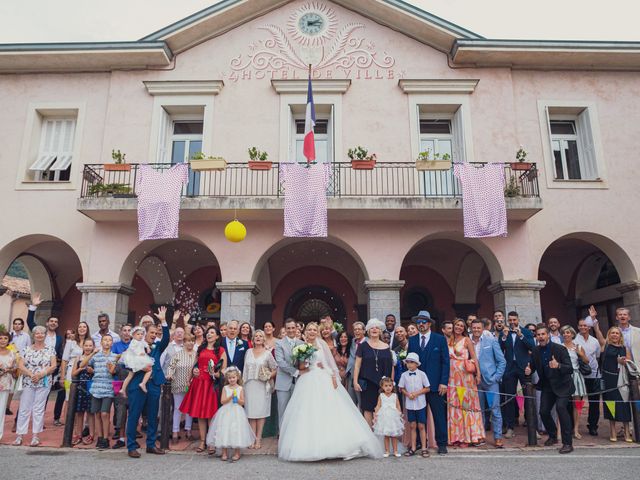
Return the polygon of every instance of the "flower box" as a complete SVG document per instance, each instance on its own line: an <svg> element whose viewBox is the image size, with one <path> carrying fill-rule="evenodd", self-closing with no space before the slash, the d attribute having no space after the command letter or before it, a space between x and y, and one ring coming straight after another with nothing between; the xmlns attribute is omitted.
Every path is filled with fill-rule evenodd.
<svg viewBox="0 0 640 480"><path fill-rule="evenodd" d="M375 167L376 161L375 159L372 159L368 160L351 160L351 165L353 170L371 170Z"/></svg>
<svg viewBox="0 0 640 480"><path fill-rule="evenodd" d="M421 171L443 170L444 171L450 170L452 166L452 160L416 160L416 170Z"/></svg>
<svg viewBox="0 0 640 480"><path fill-rule="evenodd" d="M272 169L273 162L269 161L255 161L249 160L248 163L248 167L250 170L263 171L268 171Z"/></svg>
<svg viewBox="0 0 640 480"><path fill-rule="evenodd" d="M528 162L514 162L510 164L512 172L513 171L527 171L531 169L532 165L532 163Z"/></svg>
<svg viewBox="0 0 640 480"><path fill-rule="evenodd" d="M196 171L202 171L225 170L227 166L227 163L225 159L221 157L211 157L207 158L199 159L190 158L190 166L191 170Z"/></svg>
<svg viewBox="0 0 640 480"><path fill-rule="evenodd" d="M103 166L105 171L131 171L131 165L129 164L124 163L116 164L118 163L115 163L111 164L104 164Z"/></svg>

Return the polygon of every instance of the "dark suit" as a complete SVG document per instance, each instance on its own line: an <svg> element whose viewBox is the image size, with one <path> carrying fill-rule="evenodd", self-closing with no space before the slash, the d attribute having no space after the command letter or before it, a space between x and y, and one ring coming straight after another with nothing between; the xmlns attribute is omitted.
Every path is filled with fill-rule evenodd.
<svg viewBox="0 0 640 480"><path fill-rule="evenodd" d="M573 368L570 356L567 350L564 346L549 342L549 361L553 356L559 364L559 368L555 369L550 368L547 362L543 361L542 347L536 346L532 351L532 359L531 366L532 372L537 371L540 379L536 387L541 390L540 415L550 438L557 438L557 427L551 415L551 410L555 404L560 424L563 445L572 445L572 419L569 410L569 403L575 390L573 379Z"/></svg>
<svg viewBox="0 0 640 480"><path fill-rule="evenodd" d="M448 441L446 397L438 394L438 385L448 385L450 370L449 350L445 337L439 334L431 332L429 340L424 348L420 347L422 333L409 338L409 343L408 352L412 352L417 353L421 363L419 368L425 372L430 384L430 392L426 394L426 399L432 413L434 421L436 441L439 447L447 445Z"/></svg>
<svg viewBox="0 0 640 480"><path fill-rule="evenodd" d="M227 338L223 338L221 342L226 354L227 358L227 367L234 365L242 372L244 368L244 361L245 355L249 348L248 343L236 336L236 346L234 354L233 361L229 354L227 342Z"/></svg>
<svg viewBox="0 0 640 480"><path fill-rule="evenodd" d="M143 378L145 372L141 371L136 372L128 386L127 392L129 407L129 415L127 421L127 449L131 451L136 449L136 442L137 424L144 410L147 416L147 431L146 444L148 448L155 448L158 423L158 414L161 391L161 386L167 381L161 367L160 357L169 344L170 340L169 326L162 326L162 339L151 346L150 356L155 360L152 370L152 374L147 386L147 393L141 390L139 385Z"/></svg>
<svg viewBox="0 0 640 480"><path fill-rule="evenodd" d="M504 354L506 362L506 367L502 382L503 392L508 395L506 400L508 400L502 408L504 423L507 429L513 429L515 425L515 421L517 405L514 401L518 383L524 384L525 380L524 370L531 361L530 351L535 347L535 343L532 332L525 328L521 329L522 334L522 338L506 330L506 339L501 333L499 337L500 346Z"/></svg>
<svg viewBox="0 0 640 480"><path fill-rule="evenodd" d="M61 416L66 396L66 393L64 389L60 388L59 382L55 382L52 386L52 390L58 390L54 408L54 420L59 420ZM57 362L57 367L53 374L53 378L60 373L63 377L65 372L60 372L60 367L64 349L64 340L63 336L56 334L55 347ZM31 332L37 325L35 321L35 310L29 309L27 317L27 324ZM48 402L48 396L45 405L45 409Z"/></svg>

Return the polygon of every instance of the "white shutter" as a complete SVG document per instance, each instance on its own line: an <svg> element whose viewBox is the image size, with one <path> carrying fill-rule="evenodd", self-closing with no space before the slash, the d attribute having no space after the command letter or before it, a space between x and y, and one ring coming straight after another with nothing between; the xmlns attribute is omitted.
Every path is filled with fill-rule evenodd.
<svg viewBox="0 0 640 480"><path fill-rule="evenodd" d="M36 161L31 165L29 169L35 171L60 170L66 170L71 163L72 157L73 142L76 122L75 119L48 119L43 122L40 146Z"/></svg>
<svg viewBox="0 0 640 480"><path fill-rule="evenodd" d="M453 138L452 147L452 158L453 162L466 162L465 145L463 123L463 106L460 106L453 116L452 125L452 134Z"/></svg>
<svg viewBox="0 0 640 480"><path fill-rule="evenodd" d="M163 108L160 108L161 112L160 129L158 136L157 156L156 163L171 163L169 156L169 149L168 140L172 123L171 118L167 111Z"/></svg>
<svg viewBox="0 0 640 480"><path fill-rule="evenodd" d="M586 108L578 116L577 121L577 125L579 160L582 180L595 180L598 176L593 137L588 107Z"/></svg>
<svg viewBox="0 0 640 480"><path fill-rule="evenodd" d="M60 120L61 126L58 146L57 161L51 166L50 170L65 171L71 164L76 122L72 119L65 120Z"/></svg>

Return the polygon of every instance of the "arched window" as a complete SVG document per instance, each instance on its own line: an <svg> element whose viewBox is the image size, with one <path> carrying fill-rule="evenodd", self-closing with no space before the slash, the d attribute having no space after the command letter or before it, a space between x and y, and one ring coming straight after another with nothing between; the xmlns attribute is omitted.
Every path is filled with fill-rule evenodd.
<svg viewBox="0 0 640 480"><path fill-rule="evenodd" d="M597 279L597 283L596 288L598 289L617 284L621 281L618 273L615 267L611 261L608 258L603 265Z"/></svg>

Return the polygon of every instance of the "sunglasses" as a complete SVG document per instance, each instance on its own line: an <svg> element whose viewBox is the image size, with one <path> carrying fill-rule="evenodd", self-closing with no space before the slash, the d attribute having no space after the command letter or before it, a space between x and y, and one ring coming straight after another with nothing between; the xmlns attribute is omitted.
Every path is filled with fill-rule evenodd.
<svg viewBox="0 0 640 480"><path fill-rule="evenodd" d="M428 323L428 320L422 319L418 319L417 321L416 319L416 324L424 324Z"/></svg>

